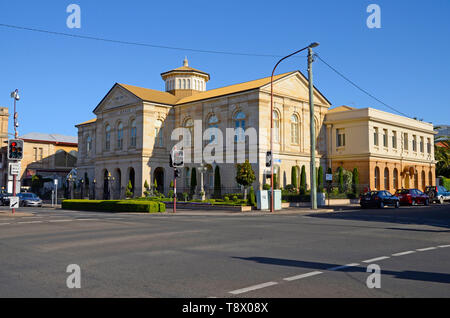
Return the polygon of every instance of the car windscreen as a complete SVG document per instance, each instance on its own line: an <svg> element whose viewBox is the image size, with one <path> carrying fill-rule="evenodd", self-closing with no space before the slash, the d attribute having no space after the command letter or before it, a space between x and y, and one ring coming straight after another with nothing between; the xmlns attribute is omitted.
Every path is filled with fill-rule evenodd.
<svg viewBox="0 0 450 318"><path fill-rule="evenodd" d="M400 194L409 194L410 192L411 191L407 189L403 189L401 190L397 190L397 192L395 193Z"/></svg>

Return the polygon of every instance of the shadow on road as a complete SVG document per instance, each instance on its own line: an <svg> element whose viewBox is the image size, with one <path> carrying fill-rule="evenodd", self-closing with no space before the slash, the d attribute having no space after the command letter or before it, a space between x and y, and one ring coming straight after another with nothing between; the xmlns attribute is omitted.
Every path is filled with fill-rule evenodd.
<svg viewBox="0 0 450 318"><path fill-rule="evenodd" d="M417 207L402 207L399 209L390 208L378 209L370 209L352 210L340 212L320 213L311 213L306 216L317 218L328 219L353 220L357 221L378 222L405 224L411 224L450 228L450 205L446 204L441 206Z"/></svg>
<svg viewBox="0 0 450 318"><path fill-rule="evenodd" d="M315 262L273 258L263 257L232 257L232 258L264 264L282 266L296 267L301 268L319 270L325 270L341 266L343 264L338 264ZM381 273L384 275L390 275L395 278L419 281L434 282L448 284L450 283L450 274L444 273L439 273L416 271L397 271L383 270L382 268ZM355 272L367 273L366 268L361 266L357 266L353 267L349 267L339 270L339 272Z"/></svg>

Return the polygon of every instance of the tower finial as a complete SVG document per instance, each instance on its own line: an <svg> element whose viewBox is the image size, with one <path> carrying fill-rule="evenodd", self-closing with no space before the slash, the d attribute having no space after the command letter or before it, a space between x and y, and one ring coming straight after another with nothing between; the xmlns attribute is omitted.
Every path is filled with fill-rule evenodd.
<svg viewBox="0 0 450 318"><path fill-rule="evenodd" d="M183 66L186 67L190 66L188 64L188 60L186 55L185 58L183 62Z"/></svg>

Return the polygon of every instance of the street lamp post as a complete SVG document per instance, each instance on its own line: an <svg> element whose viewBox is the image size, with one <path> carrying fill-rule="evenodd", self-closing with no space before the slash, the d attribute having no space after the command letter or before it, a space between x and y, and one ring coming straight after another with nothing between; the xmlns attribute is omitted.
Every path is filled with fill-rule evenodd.
<svg viewBox="0 0 450 318"><path fill-rule="evenodd" d="M273 159L274 155L273 150L273 140L274 142L273 133L273 80L276 69L280 63L284 60L305 50L308 49L309 52L308 57L309 84L310 106L310 113L312 108L312 113L311 118L314 118L313 109L311 105L313 105L312 100L313 93L312 78L312 71L311 67L312 59L312 48L317 47L320 43L314 42L308 46L284 57L278 61L274 68L272 72L271 81L271 104L270 115L271 121L270 144L270 148L272 156L271 165L271 209L270 207L271 212L274 212L274 178ZM314 119L311 122L311 143L315 142ZM315 163L312 158L315 160L315 145L311 152L311 156L312 166L314 165L314 171L315 169ZM313 200L312 205L312 209L317 209L317 202ZM311 179L315 180L314 176L314 172L312 169L311 174ZM311 198L313 195L313 189L311 189ZM316 189L314 187L314 198Z"/></svg>
<svg viewBox="0 0 450 318"><path fill-rule="evenodd" d="M96 192L95 194L96 188L96 180L94 177L93 184L93 200L97 199L96 198Z"/></svg>
<svg viewBox="0 0 450 318"><path fill-rule="evenodd" d="M310 207L314 210L318 209L317 208L317 198L316 175L316 166L315 157L316 145L315 124L314 109L313 96L313 81L312 64L314 61L311 45L308 49L308 73L309 89L310 123L310 132L311 148L310 152L311 158L310 157L311 164L310 179L311 187L311 191L310 193L312 206Z"/></svg>
<svg viewBox="0 0 450 318"><path fill-rule="evenodd" d="M206 198L204 190L204 179L203 181L204 174L207 170L207 168L203 163L199 166L198 170L200 173L200 198L203 202Z"/></svg>

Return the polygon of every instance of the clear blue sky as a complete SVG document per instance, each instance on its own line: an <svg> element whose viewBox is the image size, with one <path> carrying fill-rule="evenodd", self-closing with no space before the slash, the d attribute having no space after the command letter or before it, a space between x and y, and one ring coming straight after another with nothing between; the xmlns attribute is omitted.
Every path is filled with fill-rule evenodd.
<svg viewBox="0 0 450 318"><path fill-rule="evenodd" d="M450 0L417 1L405 0L337 1L333 0L221 1L136 1L90 1L86 0L54 1L10 1L0 0L0 23L45 29L59 32L162 45L200 49L286 55L315 41L321 44L316 50L324 59L352 80L386 103L403 112L436 124L450 124ZM21 135L32 131L76 135L77 131L74 125L95 117L92 111L112 86L116 82L163 90L160 73L181 66L183 58L187 54L191 66L210 73L209 89L269 76L277 58L269 57L248 57L197 53L131 46L78 39L11 29L0 27L0 106L8 106L12 114L12 99L8 96L12 90L19 87L22 99L19 103L19 131ZM319 61L313 64L315 84L335 106L343 104L358 107L372 107L390 111L350 85ZM66 7L72 3L81 5L82 29L68 29ZM367 5L375 3L381 7L381 29L370 29L366 27ZM279 73L298 69L306 74L306 58L296 58L285 61L279 68Z"/></svg>

